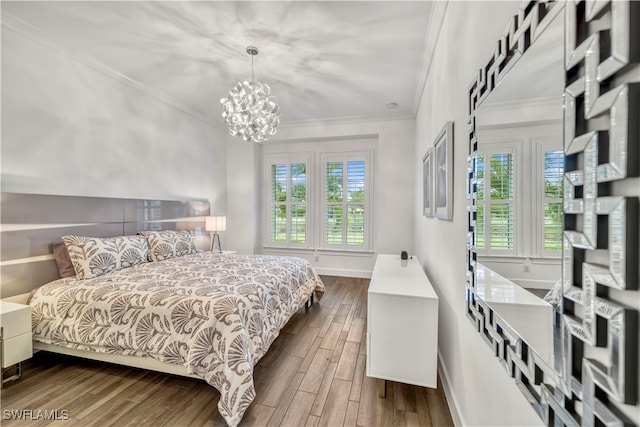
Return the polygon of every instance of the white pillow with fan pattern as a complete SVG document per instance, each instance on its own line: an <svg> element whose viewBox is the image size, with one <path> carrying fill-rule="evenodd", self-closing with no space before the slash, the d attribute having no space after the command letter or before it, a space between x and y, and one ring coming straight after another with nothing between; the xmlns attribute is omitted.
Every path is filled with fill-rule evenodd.
<svg viewBox="0 0 640 427"><path fill-rule="evenodd" d="M149 250L149 261L160 261L172 258L186 255L196 253L197 250L188 231L183 231L164 230L160 231L141 231L138 233L146 238Z"/></svg>
<svg viewBox="0 0 640 427"><path fill-rule="evenodd" d="M85 279L100 276L111 272L143 263L148 261L148 248L146 240L143 236L120 236L109 238L99 238L69 235L62 238L68 251L78 279Z"/></svg>

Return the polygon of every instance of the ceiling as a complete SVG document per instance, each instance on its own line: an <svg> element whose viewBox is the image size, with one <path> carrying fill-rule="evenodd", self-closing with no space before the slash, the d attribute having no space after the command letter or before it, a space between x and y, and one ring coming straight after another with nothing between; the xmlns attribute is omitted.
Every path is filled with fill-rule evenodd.
<svg viewBox="0 0 640 427"><path fill-rule="evenodd" d="M181 106L222 126L220 99L239 81L251 79L251 58L246 52L246 46L253 45L261 50L254 63L255 80L269 84L282 109L282 124L314 119L382 117L414 117L441 18L433 18L444 10L438 2L420 1L319 1L301 2L135 1L43 1L2 1L3 22L8 19L67 52L122 75L149 91L157 92ZM395 110L387 108L388 103L397 103Z"/></svg>
<svg viewBox="0 0 640 427"><path fill-rule="evenodd" d="M543 32L538 32L532 44L502 77L496 86L477 108L478 142L484 142L492 135L485 135L483 131L492 131L496 126L503 127L508 124L512 125L516 123L561 124L563 109L564 77L564 14L558 14L547 27L541 28Z"/></svg>
<svg viewBox="0 0 640 427"><path fill-rule="evenodd" d="M507 73L487 98L483 104L516 102L527 99L556 98L560 106L564 88L564 14L559 14L553 20L535 40L531 46L517 62Z"/></svg>

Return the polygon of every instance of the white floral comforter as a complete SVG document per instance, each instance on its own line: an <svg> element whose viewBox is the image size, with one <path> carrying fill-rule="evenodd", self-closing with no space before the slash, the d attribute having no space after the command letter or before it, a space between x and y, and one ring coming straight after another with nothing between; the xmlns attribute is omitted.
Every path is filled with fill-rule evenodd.
<svg viewBox="0 0 640 427"><path fill-rule="evenodd" d="M220 392L219 411L229 425L237 425L255 396L253 381L253 367L266 352L285 324L313 292L319 300L324 292L323 284L309 263L303 259L290 257L226 255L204 252L161 261L145 263L87 280L60 279L43 286L34 293L31 300L34 340L65 347L107 353L152 357L166 363L186 366L189 373L202 377Z"/></svg>

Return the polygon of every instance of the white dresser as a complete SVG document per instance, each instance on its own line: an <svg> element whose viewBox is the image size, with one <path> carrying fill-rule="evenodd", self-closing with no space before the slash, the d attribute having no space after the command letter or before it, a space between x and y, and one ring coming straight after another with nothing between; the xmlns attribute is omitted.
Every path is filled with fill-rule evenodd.
<svg viewBox="0 0 640 427"><path fill-rule="evenodd" d="M32 340L31 317L31 309L29 305L21 304L0 300L0 356L2 368L18 365L17 374L9 378L2 378L2 383L20 376L20 370L19 363L32 357Z"/></svg>
<svg viewBox="0 0 640 427"><path fill-rule="evenodd" d="M480 263L476 263L476 270L477 279L476 284L477 296L484 301L526 341L549 365L553 367L553 338L554 334L553 327L554 310L552 305L524 289L512 281L504 277Z"/></svg>
<svg viewBox="0 0 640 427"><path fill-rule="evenodd" d="M366 376L432 388L437 388L438 297L417 259L401 260L400 255L386 255L380 254L377 258L368 292L367 345ZM380 393L384 397L384 381Z"/></svg>

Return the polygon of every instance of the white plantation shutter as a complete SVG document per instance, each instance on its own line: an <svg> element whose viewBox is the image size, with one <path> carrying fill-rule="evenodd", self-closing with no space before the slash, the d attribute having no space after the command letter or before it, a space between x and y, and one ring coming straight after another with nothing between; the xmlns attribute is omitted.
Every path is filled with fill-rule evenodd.
<svg viewBox="0 0 640 427"><path fill-rule="evenodd" d="M323 246L327 248L360 250L368 248L369 195L368 170L368 156L351 154L344 156L323 156L324 175L323 196L324 209Z"/></svg>
<svg viewBox="0 0 640 427"><path fill-rule="evenodd" d="M271 164L271 201L272 205L271 214L271 242L286 242L287 238L287 164L285 163Z"/></svg>
<svg viewBox="0 0 640 427"><path fill-rule="evenodd" d="M543 234L542 239L543 243L542 252L559 252L562 247L563 219L562 211L563 191L564 161L563 151L559 149L544 150L543 166L544 172L544 182L543 211L540 213L543 220Z"/></svg>
<svg viewBox="0 0 640 427"><path fill-rule="evenodd" d="M485 227L485 206L484 202L485 186L485 155L478 155L476 162L477 185L476 189L477 193L476 219L475 236L476 242L475 246L478 251L485 249L485 236L486 232Z"/></svg>
<svg viewBox="0 0 640 427"><path fill-rule="evenodd" d="M343 215L343 194L344 172L344 166L343 162L329 162L326 164L325 185L326 204L325 221L325 242L330 245L342 245L343 241L343 226L344 222Z"/></svg>
<svg viewBox="0 0 640 427"><path fill-rule="evenodd" d="M290 165L291 197L291 214L290 241L293 243L298 243L302 244L306 243L307 226L306 222L307 216L306 201L307 203L307 167L306 163L293 163Z"/></svg>
<svg viewBox="0 0 640 427"><path fill-rule="evenodd" d="M269 180L268 235L268 244L279 246L305 246L308 242L307 214L308 210L308 188L307 175L309 164L308 158L303 161L295 160L285 157L270 159L268 166L270 172Z"/></svg>
<svg viewBox="0 0 640 427"><path fill-rule="evenodd" d="M347 162L347 222L346 226L347 245L364 246L364 229L365 207L365 163L362 159L358 161L351 161Z"/></svg>
<svg viewBox="0 0 640 427"><path fill-rule="evenodd" d="M490 248L494 250L512 250L515 248L514 199L514 161L512 153L495 153L490 156L490 174L487 178L491 190L489 200Z"/></svg>
<svg viewBox="0 0 640 427"><path fill-rule="evenodd" d="M478 203L476 217L476 246L479 251L488 254L515 254L516 246L516 228L515 220L516 216L515 193L515 152L507 147L499 150L485 151L479 153L477 161L478 174L477 179Z"/></svg>

